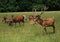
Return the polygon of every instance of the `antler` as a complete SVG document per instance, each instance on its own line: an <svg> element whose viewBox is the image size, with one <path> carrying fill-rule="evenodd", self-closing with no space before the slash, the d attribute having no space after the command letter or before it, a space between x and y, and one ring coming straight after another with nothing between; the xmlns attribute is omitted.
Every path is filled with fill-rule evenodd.
<svg viewBox="0 0 60 42"><path fill-rule="evenodd" d="M42 15L44 12L42 7L40 15Z"/></svg>
<svg viewBox="0 0 60 42"><path fill-rule="evenodd" d="M44 5L42 9L41 10L41 14L40 14L41 16L44 12L44 11L48 9L49 8Z"/></svg>

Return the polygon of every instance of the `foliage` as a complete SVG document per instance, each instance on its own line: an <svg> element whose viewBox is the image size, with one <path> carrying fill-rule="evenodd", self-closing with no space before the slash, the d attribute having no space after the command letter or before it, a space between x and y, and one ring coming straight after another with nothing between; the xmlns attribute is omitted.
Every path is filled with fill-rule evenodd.
<svg viewBox="0 0 60 42"><path fill-rule="evenodd" d="M37 8L37 10L41 10L42 6L45 5L50 8L47 10L60 10L60 0L0 0L0 12L11 12L24 11L32 11L32 10L34 7L35 5Z"/></svg>

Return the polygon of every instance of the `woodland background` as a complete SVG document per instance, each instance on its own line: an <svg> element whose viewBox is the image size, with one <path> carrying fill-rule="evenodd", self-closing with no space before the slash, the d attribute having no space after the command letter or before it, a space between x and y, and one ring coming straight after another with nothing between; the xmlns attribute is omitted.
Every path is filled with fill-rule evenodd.
<svg viewBox="0 0 60 42"><path fill-rule="evenodd" d="M32 10L35 6L39 12L44 4L45 5L46 5L48 8L49 6L48 11L55 11L60 10L60 0L0 0L0 12L14 12L27 11L32 11Z"/></svg>

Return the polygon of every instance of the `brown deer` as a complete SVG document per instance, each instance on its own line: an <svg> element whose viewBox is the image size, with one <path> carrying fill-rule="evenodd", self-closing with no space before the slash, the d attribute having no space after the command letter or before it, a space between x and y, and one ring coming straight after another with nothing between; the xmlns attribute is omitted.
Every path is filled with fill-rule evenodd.
<svg viewBox="0 0 60 42"><path fill-rule="evenodd" d="M35 15L29 15L29 24L33 25L37 23L35 21L34 18L35 20Z"/></svg>
<svg viewBox="0 0 60 42"><path fill-rule="evenodd" d="M13 21L7 16L9 15L7 15L3 17L2 22L4 21L5 23L9 23L9 21Z"/></svg>
<svg viewBox="0 0 60 42"><path fill-rule="evenodd" d="M36 15L36 19L37 23L39 23L43 28L45 33L47 33L46 27L50 27L49 26L53 27L53 33L55 33L55 27L54 23L55 25L55 21L54 17L42 19L41 16L42 15L44 11L42 11L40 15Z"/></svg>
<svg viewBox="0 0 60 42"><path fill-rule="evenodd" d="M18 15L20 16L18 16L13 17L12 15L12 21L9 22L9 25L12 25L14 22L16 27L16 23L20 23L19 24L22 22L24 26L24 16L22 15Z"/></svg>

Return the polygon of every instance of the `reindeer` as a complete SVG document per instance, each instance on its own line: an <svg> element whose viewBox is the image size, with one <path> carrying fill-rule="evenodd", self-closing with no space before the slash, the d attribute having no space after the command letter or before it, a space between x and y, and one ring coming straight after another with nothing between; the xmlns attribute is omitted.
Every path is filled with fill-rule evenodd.
<svg viewBox="0 0 60 42"><path fill-rule="evenodd" d="M54 17L42 19L41 16L42 15L44 11L43 12L42 11L40 15L36 15L36 19L37 23L39 23L43 28L45 33L47 33L46 27L50 27L49 26L53 27L53 33L55 33L55 27L54 23L55 25L55 21Z"/></svg>

